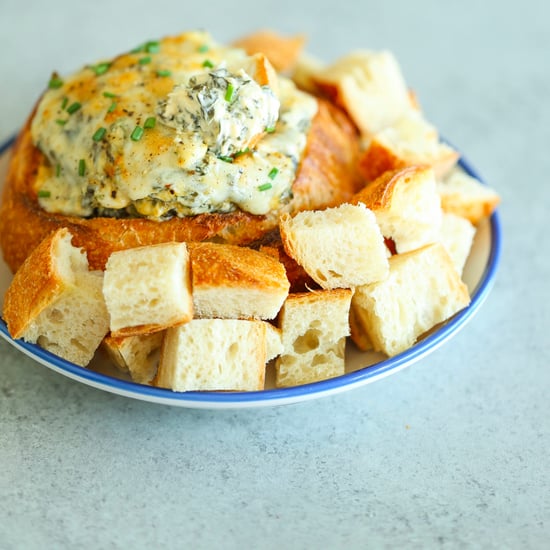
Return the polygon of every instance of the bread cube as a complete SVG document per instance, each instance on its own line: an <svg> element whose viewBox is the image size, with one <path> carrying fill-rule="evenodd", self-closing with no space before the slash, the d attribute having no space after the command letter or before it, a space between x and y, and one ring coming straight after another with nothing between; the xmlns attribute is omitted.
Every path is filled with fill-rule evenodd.
<svg viewBox="0 0 550 550"><path fill-rule="evenodd" d="M271 319L275 318L288 294L290 284L287 278L284 266L274 256L243 247L212 243L189 243L192 270L192 289L195 314L195 318L260 319Z"/></svg>
<svg viewBox="0 0 550 550"><path fill-rule="evenodd" d="M462 169L457 167L442 181L438 181L437 190L441 199L441 204L443 211L455 214L469 220L472 224L477 225L483 219L491 215L499 204L500 198L498 194L492 189L466 173Z"/></svg>
<svg viewBox="0 0 550 550"><path fill-rule="evenodd" d="M150 384L155 376L157 371L161 348L164 336L164 331L147 334L114 337L110 334L103 340L103 348L116 366L120 371L129 373L133 381L143 384Z"/></svg>
<svg viewBox="0 0 550 550"><path fill-rule="evenodd" d="M300 264L316 283L325 289L342 288L350 288L384 279L388 273L388 252L374 214L362 204L345 204L321 211L303 211L292 217L287 214L280 217L280 232L286 252Z"/></svg>
<svg viewBox="0 0 550 550"><path fill-rule="evenodd" d="M348 289L335 289L293 294L288 297L279 316L279 326L282 331L283 353L276 359L276 385L280 387L299 385L318 381L345 374L345 353L346 337L350 334L348 321L351 299L353 292Z"/></svg>
<svg viewBox="0 0 550 550"><path fill-rule="evenodd" d="M366 140L367 145L359 163L360 171L367 181L372 181L388 170L394 170L413 165L421 165L430 166L434 171L436 178L440 178L449 172L459 159L459 153L448 145L440 141L438 133L435 127L426 121L422 113L412 109L390 125Z"/></svg>
<svg viewBox="0 0 550 550"><path fill-rule="evenodd" d="M444 213L442 221L441 234L440 240L451 258L456 269L459 275L462 275L463 269L471 249L476 230L475 226L465 218L456 215L451 213Z"/></svg>
<svg viewBox="0 0 550 550"><path fill-rule="evenodd" d="M312 76L313 80L320 89L346 110L363 135L369 136L377 133L391 125L414 106L399 65L394 55L387 51L378 51L358 50L345 56Z"/></svg>
<svg viewBox="0 0 550 550"><path fill-rule="evenodd" d="M106 264L103 291L110 318L110 329L113 337L154 332L190 321L193 316L193 306L189 268L189 257L185 243L170 242L119 251L112 254Z"/></svg>
<svg viewBox="0 0 550 550"><path fill-rule="evenodd" d="M392 256L390 260L390 274L386 280L357 288L353 297L352 306L354 313L360 320L358 327L363 327L375 350L383 352L389 356L394 356L406 350L416 342L417 338L437 324L446 320L469 304L470 299L466 285L462 282L448 254L441 243L435 243L413 251Z"/></svg>
<svg viewBox="0 0 550 550"><path fill-rule="evenodd" d="M352 204L362 203L373 212L384 236L393 240L397 252L401 253L409 251L439 240L442 218L442 211L433 171L430 167L420 166L412 166L403 169L387 172L368 185L351 199Z"/></svg>
<svg viewBox="0 0 550 550"><path fill-rule="evenodd" d="M72 236L67 229L63 228L54 232L39 244L16 273L5 297L3 312L10 334L14 339L21 338L28 342L35 343L58 356L81 366L87 366L108 330L109 319L102 293L103 277L102 272L90 272L85 252L71 244Z"/></svg>
<svg viewBox="0 0 550 550"><path fill-rule="evenodd" d="M161 353L161 359L154 385L178 391L216 391L220 390L247 391L255 391L264 389L268 342L267 337L267 323L259 321L224 319L196 319L188 323L167 330Z"/></svg>

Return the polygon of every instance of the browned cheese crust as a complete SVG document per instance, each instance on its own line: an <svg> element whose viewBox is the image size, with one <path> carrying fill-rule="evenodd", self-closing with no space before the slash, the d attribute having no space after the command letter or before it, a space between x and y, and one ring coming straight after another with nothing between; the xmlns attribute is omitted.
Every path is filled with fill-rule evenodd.
<svg viewBox="0 0 550 550"><path fill-rule="evenodd" d="M5 184L0 211L0 243L6 263L14 273L34 248L51 232L61 227L67 227L73 236L73 244L87 251L90 269L103 269L108 258L112 252L139 246L173 241L182 242L213 241L246 246L259 241L268 233L277 228L279 211L261 217L241 211L224 214L203 214L182 218L174 218L160 222L142 218L117 219L104 217L82 218L48 213L40 207L34 185L40 164L47 162L41 152L33 145L30 130L31 116L15 144ZM284 210L292 212L337 205L349 199L363 185L357 169L359 152L356 130L345 114L330 103L319 99L319 109L312 123L305 152L292 188L293 198Z"/></svg>

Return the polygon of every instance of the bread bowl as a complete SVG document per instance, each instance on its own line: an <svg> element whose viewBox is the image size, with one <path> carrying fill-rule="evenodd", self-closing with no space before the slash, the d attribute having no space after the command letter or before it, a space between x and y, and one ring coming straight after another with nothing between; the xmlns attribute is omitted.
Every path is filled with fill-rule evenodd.
<svg viewBox="0 0 550 550"><path fill-rule="evenodd" d="M147 43L118 57L88 66L65 78L55 74L19 135L13 151L0 208L0 243L6 263L14 272L43 238L60 227L67 227L74 237L73 243L87 251L91 269L103 269L110 254L117 250L170 241L212 241L243 245L257 243L277 228L279 213L337 205L352 196L362 184L357 168L358 150L357 130L344 113L331 103L298 91L291 81L276 75L268 60L260 54L248 56L244 51L219 45L205 32L192 32ZM261 103L250 132L234 130L252 110L243 103L232 120L229 106L218 116L215 111L209 121L199 120L187 98L189 89L198 86L208 95L218 81L226 83L216 92L227 98L230 86L238 97L244 86L255 89L241 100ZM190 185L208 187L208 181L197 182L199 168L207 163L215 176L225 173L227 183L239 179L251 196L238 200L223 193L209 201L202 192L195 192L202 202L187 199L192 193ZM279 119L273 113L273 97L280 102ZM219 120L230 119L234 125L224 130ZM284 136L289 134L294 141L290 145ZM226 141L218 139L225 132Z"/></svg>

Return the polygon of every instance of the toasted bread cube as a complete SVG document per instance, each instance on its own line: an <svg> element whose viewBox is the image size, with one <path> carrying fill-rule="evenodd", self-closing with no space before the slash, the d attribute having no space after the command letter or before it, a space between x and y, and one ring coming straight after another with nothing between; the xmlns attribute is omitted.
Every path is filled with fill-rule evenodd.
<svg viewBox="0 0 550 550"><path fill-rule="evenodd" d="M232 46L244 49L248 55L253 55L259 53L265 54L277 72L285 72L291 70L295 64L303 48L305 41L305 37L301 35L290 37L283 36L270 30L260 30L260 31L243 37L235 41Z"/></svg>
<svg viewBox="0 0 550 550"><path fill-rule="evenodd" d="M106 264L103 292L110 316L110 329L113 336L119 336L148 333L158 331L187 322L193 318L193 306L190 282L188 253L185 243L170 242L119 251L112 254Z"/></svg>
<svg viewBox="0 0 550 550"><path fill-rule="evenodd" d="M348 289L336 289L294 294L288 297L279 316L279 325L282 331L283 353L276 359L276 385L280 387L301 385L345 374L345 353L346 337L350 334L348 322L352 291Z"/></svg>
<svg viewBox="0 0 550 550"><path fill-rule="evenodd" d="M448 145L440 141L438 133L435 127L425 120L422 112L411 110L391 125L385 128L373 136L367 143L366 149L361 157L359 167L362 174L367 181L372 181L388 170L393 170L412 165L424 165L432 167L436 178L441 178L450 171L459 159L459 153Z"/></svg>
<svg viewBox="0 0 550 550"><path fill-rule="evenodd" d="M481 220L491 215L494 211L500 202L500 196L492 189L466 173L461 169L457 167L443 181L439 181L437 187L438 192L441 198L441 203L443 211L455 214L468 219L473 225L478 225Z"/></svg>
<svg viewBox="0 0 550 550"><path fill-rule="evenodd" d="M267 352L267 323L259 321L224 319L195 319L189 323L167 330L163 346L155 385L177 391L216 391L220 390L247 391L255 391L264 389Z"/></svg>
<svg viewBox="0 0 550 550"><path fill-rule="evenodd" d="M442 220L442 211L432 168L421 166L411 166L403 169L385 173L356 194L350 202L354 204L362 203L374 212L377 221L384 237L393 239L398 254L419 248L429 243L438 241Z"/></svg>
<svg viewBox="0 0 550 550"><path fill-rule="evenodd" d="M444 213L441 231L441 241L450 256L459 275L461 276L472 245L476 230L475 226L467 219L451 213Z"/></svg>
<svg viewBox="0 0 550 550"><path fill-rule="evenodd" d="M51 352L80 366L87 366L108 330L109 319L102 293L103 277L102 272L89 272L85 252L71 244L72 236L67 229L63 228L53 233L41 242L16 273L5 297L3 312L10 333L13 338L23 338L26 342L36 343Z"/></svg>
<svg viewBox="0 0 550 550"><path fill-rule="evenodd" d="M286 252L302 266L312 279L325 289L348 288L384 279L388 273L388 252L374 214L362 204L353 205L345 204L321 211L303 211L292 217L287 214L280 216L280 232Z"/></svg>
<svg viewBox="0 0 550 550"><path fill-rule="evenodd" d="M352 307L373 346L375 351L380 351L390 356L397 355L412 346L421 335L439 323L446 320L469 304L470 299L466 285L461 281L450 257L440 243L435 243L413 251L392 256L390 260L390 275L386 280L357 288L352 301Z"/></svg>
<svg viewBox="0 0 550 550"><path fill-rule="evenodd" d="M313 76L314 83L326 93L348 113L363 135L369 136L377 133L391 125L414 106L399 65L394 55L386 50L378 52L359 50L347 55Z"/></svg>
<svg viewBox="0 0 550 550"><path fill-rule="evenodd" d="M290 285L283 265L274 256L243 247L213 243L189 243L192 271L192 282L195 317L200 318L255 319L271 319L275 318L288 294Z"/></svg>
<svg viewBox="0 0 550 550"><path fill-rule="evenodd" d="M164 332L156 332L154 333L114 337L111 335L106 336L103 342L103 348L120 371L129 373L133 381L143 384L150 384L154 378L157 371L161 348L164 336Z"/></svg>

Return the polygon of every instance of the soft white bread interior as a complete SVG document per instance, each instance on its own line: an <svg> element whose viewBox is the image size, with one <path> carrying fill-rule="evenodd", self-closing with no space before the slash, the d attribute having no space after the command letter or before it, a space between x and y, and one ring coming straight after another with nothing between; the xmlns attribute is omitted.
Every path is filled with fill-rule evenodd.
<svg viewBox="0 0 550 550"><path fill-rule="evenodd" d="M472 245L476 230L475 226L467 219L451 213L444 213L442 221L440 240L449 254L458 273L461 276Z"/></svg>
<svg viewBox="0 0 550 550"><path fill-rule="evenodd" d="M189 259L186 243L169 242L119 251L111 254L106 264L103 291L110 317L110 329L113 336L149 333L187 322L193 318L193 305L189 269Z"/></svg>
<svg viewBox="0 0 550 550"><path fill-rule="evenodd" d="M291 77L295 84L301 89L314 95L318 95L320 92L316 83L315 80L318 74L322 72L326 67L325 63L318 58L306 52L302 52L297 59L293 69Z"/></svg>
<svg viewBox="0 0 550 550"><path fill-rule="evenodd" d="M192 285L195 318L270 319L275 318L288 294L290 285L283 265L275 257L248 248L216 243L188 243L191 261Z"/></svg>
<svg viewBox="0 0 550 550"><path fill-rule="evenodd" d="M384 279L388 273L388 251L374 214L361 203L356 205L346 204L320 211L303 211L292 217L287 214L282 215L279 222L280 232L284 247L288 255L295 259L323 289L348 288Z"/></svg>
<svg viewBox="0 0 550 550"><path fill-rule="evenodd" d="M71 244L72 237L67 229L59 229L41 242L16 273L6 293L3 312L10 333L13 338L22 338L26 341L34 343L63 358L81 366L87 366L108 330L109 318L102 294L103 276L102 272L89 272L85 253Z"/></svg>
<svg viewBox="0 0 550 550"><path fill-rule="evenodd" d="M366 146L359 163L360 170L367 181L372 181L386 171L401 168L412 165L426 165L432 167L436 178L441 178L447 174L459 159L459 153L451 147L440 140L437 129L427 121L421 111L411 109L390 125L366 140Z"/></svg>
<svg viewBox="0 0 550 550"><path fill-rule="evenodd" d="M312 75L314 83L337 103L346 110L363 135L372 135L391 125L413 106L401 69L394 55L387 51L378 51L358 50L347 55Z"/></svg>
<svg viewBox="0 0 550 550"><path fill-rule="evenodd" d="M282 336L282 332L280 329L269 323L266 323L266 362L273 360L283 352Z"/></svg>
<svg viewBox="0 0 550 550"><path fill-rule="evenodd" d="M412 166L398 170L387 172L369 184L349 201L354 204L362 203L374 213L383 235L393 240L397 252L401 253L419 248L427 244L438 240L442 221L442 211L433 171L430 167L422 166Z"/></svg>
<svg viewBox="0 0 550 550"><path fill-rule="evenodd" d="M355 291L352 303L353 312L360 320L359 326L364 328L375 350L393 356L404 351L415 343L418 337L437 324L444 321L468 305L470 300L467 288L460 278L451 259L441 243L435 243L407 253L394 255L390 260L390 275L385 281L359 287Z"/></svg>
<svg viewBox="0 0 550 550"><path fill-rule="evenodd" d="M123 372L128 372L134 382L145 384L150 384L155 376L157 371L161 348L164 336L164 331L154 333L115 337L109 335L104 338L102 346L115 365Z"/></svg>
<svg viewBox="0 0 550 550"><path fill-rule="evenodd" d="M353 292L348 289L334 289L289 295L279 317L279 325L282 331L283 353L276 359L276 385L280 387L301 385L345 374L345 351L346 337L350 334L348 322L351 299Z"/></svg>
<svg viewBox="0 0 550 550"><path fill-rule="evenodd" d="M492 189L466 173L460 168L456 166L443 181L439 181L437 187L438 192L441 198L442 209L446 212L450 212L468 219L472 223L476 225L483 219L491 215L498 205L500 201L499 195Z"/></svg>
<svg viewBox="0 0 550 550"><path fill-rule="evenodd" d="M177 391L214 391L218 390L255 391L264 389L267 349L267 322L258 321L223 319L196 319L188 323L167 330L162 348L157 376L154 382L156 386L167 388Z"/></svg>

